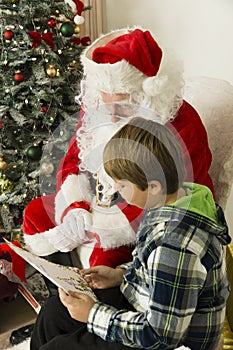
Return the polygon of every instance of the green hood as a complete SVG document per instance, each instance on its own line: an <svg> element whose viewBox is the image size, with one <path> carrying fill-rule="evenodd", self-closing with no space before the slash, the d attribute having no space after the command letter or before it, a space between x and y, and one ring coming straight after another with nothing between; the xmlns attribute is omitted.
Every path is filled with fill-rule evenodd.
<svg viewBox="0 0 233 350"><path fill-rule="evenodd" d="M177 200L173 205L181 208L186 209L207 217L212 220L216 222L218 221L216 207L214 199L212 193L208 187L201 185L193 183L189 183L185 182L183 185L183 188L186 192L186 196L183 197Z"/></svg>

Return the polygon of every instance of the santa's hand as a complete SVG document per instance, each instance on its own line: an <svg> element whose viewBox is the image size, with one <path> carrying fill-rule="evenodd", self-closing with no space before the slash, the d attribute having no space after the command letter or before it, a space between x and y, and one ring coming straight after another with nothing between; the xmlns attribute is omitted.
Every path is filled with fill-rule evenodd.
<svg viewBox="0 0 233 350"><path fill-rule="evenodd" d="M87 322L89 313L94 303L93 299L87 295L83 293L81 293L69 291L69 295L67 295L60 287L59 290L59 296L62 303L68 310L68 313L69 311L71 317L76 320L82 322Z"/></svg>
<svg viewBox="0 0 233 350"><path fill-rule="evenodd" d="M54 229L47 231L44 233L49 242L58 250L62 252L67 252L72 250L82 243L90 239L85 228L91 226L91 213L83 209L71 209L65 217L62 224L59 225Z"/></svg>
<svg viewBox="0 0 233 350"><path fill-rule="evenodd" d="M24 234L24 238L27 248L35 254L42 256L49 255L57 251L66 252L70 251L77 247L80 244L90 239L86 230L85 232L85 226L90 226L91 222L91 213L83 209L73 209L68 212L63 221L63 223L47 231L41 233L33 234L35 235Z"/></svg>

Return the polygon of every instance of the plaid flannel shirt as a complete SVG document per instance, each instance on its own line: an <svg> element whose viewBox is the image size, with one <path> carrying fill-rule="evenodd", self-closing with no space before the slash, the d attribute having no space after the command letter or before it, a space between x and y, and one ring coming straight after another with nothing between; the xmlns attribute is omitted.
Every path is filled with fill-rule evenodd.
<svg viewBox="0 0 233 350"><path fill-rule="evenodd" d="M89 332L94 333L107 341L122 343L127 346L148 349L164 349L173 348L184 345L196 350L207 349L213 349L219 339L223 326L226 302L229 292L229 285L227 280L223 245L228 244L230 240L223 213L218 206L219 224L199 214L179 208L170 206L160 208L146 211L137 235L137 241L132 263L120 266L125 268L124 280L121 286L121 291L134 307L136 311L119 310L99 302L95 303L90 312L87 326Z"/></svg>

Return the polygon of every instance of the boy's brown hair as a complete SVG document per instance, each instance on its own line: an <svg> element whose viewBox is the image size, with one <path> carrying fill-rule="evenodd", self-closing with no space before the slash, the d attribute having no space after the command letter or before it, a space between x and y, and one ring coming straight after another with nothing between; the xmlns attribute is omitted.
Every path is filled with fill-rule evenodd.
<svg viewBox="0 0 233 350"><path fill-rule="evenodd" d="M132 119L115 134L106 145L103 153L104 167L108 175L114 179L119 180L125 179L135 184L142 190L148 189L148 182L154 180L159 181L165 193L170 194L176 192L182 184L186 175L182 150L176 138L168 128L154 121L144 119L140 117L137 117Z"/></svg>

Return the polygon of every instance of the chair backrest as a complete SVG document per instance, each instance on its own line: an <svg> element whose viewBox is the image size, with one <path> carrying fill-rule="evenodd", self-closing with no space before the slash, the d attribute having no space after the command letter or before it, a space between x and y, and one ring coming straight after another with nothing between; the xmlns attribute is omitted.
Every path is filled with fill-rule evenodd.
<svg viewBox="0 0 233 350"><path fill-rule="evenodd" d="M225 209L228 197L230 193L233 181L233 86L227 81L209 77L201 76L187 79L184 94L184 99L188 102L197 110L200 115L207 132L209 141L209 145L212 152L212 164L210 170L210 174L214 184L216 201Z"/></svg>

